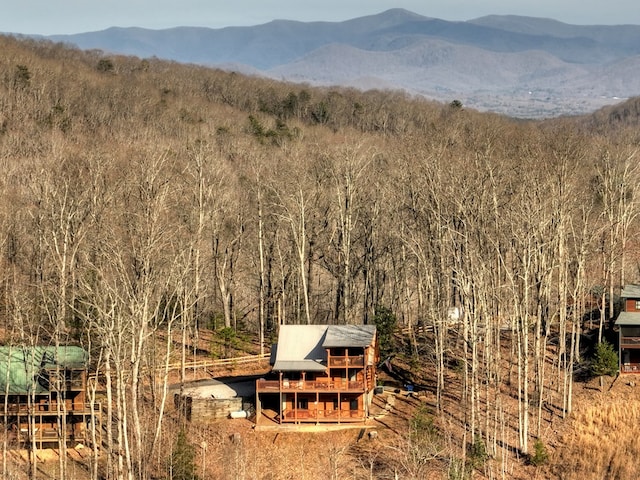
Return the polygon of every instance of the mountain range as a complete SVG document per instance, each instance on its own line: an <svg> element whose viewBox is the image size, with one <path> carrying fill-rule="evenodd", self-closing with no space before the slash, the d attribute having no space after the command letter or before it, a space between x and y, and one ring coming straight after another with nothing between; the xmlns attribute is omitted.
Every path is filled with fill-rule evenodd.
<svg viewBox="0 0 640 480"><path fill-rule="evenodd" d="M215 67L287 81L328 86L347 86L362 89L397 89L445 102L460 100L465 106L521 117L537 118L590 112L600 107L640 94L640 25L578 26L542 18L492 15L472 20L456 22L426 17L401 9L392 9L381 13L340 22L303 22L279 20L256 26L213 29L197 27L182 27L160 30L113 27L103 31L45 37L51 40L75 45L82 49L99 49L108 54L124 54L147 58L152 57Z"/></svg>

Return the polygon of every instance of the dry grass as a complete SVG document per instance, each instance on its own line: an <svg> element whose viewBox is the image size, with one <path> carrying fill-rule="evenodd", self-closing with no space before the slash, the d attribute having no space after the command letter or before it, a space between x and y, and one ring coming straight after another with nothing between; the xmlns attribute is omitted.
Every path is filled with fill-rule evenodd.
<svg viewBox="0 0 640 480"><path fill-rule="evenodd" d="M582 397L567 427L567 432L560 440L561 446L552 459L552 470L557 478L582 480L599 479L631 479L640 477L640 447L638 427L640 420L640 388L631 386L628 377L620 378L611 390L603 393L596 393L592 399Z"/></svg>

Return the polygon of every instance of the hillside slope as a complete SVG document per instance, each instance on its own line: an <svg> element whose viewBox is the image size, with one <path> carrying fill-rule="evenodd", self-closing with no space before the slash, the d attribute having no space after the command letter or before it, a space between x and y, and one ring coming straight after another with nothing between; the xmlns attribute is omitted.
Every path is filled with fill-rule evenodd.
<svg viewBox="0 0 640 480"><path fill-rule="evenodd" d="M526 122L476 111L458 102L438 103L405 93L300 85L194 65L78 50L53 42L0 37L0 160L4 174L0 178L0 340L4 345L76 344L87 348L105 399L113 399L114 409L104 411L105 436L101 448L86 452L104 478L165 478L181 450L197 452L198 467L223 480L322 478L326 471L341 479L383 478L550 478L565 458L600 479L608 466L624 467L625 451L608 449L591 471L576 459L590 458L593 432L606 427L612 435L626 427L620 406L596 421L588 437L566 436L610 397L589 374L597 337L616 343L618 335L609 320L619 311L620 281L639 283L640 223L637 99L625 105L610 129L608 115L588 129L589 117ZM313 459L304 456L305 436L292 434L277 466L272 465L285 435L259 435L248 425L239 432L192 423L186 432L167 388L196 376L185 364L208 357L230 357L241 347L248 353L268 352L281 324L378 324L382 355L393 367L386 380L397 398L392 415L379 420L379 442L359 443L354 431L333 444L328 436L313 437ZM422 62L436 67L459 53L440 40ZM530 466L539 448L548 448L547 466ZM0 476L27 471L13 457ZM625 406L636 415L638 399L630 395ZM8 431L0 439L8 449L16 446ZM623 394L631 385L615 383ZM410 383L419 396L403 390ZM363 50L350 47L355 59Z"/></svg>

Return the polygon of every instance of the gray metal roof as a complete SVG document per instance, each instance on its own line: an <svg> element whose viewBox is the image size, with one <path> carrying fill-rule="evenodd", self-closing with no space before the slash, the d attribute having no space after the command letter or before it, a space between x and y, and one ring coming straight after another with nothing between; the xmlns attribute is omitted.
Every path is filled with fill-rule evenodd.
<svg viewBox="0 0 640 480"><path fill-rule="evenodd" d="M365 347L372 344L374 340L377 328L373 325L330 325L327 329L327 333L322 346L326 348L343 347Z"/></svg>
<svg viewBox="0 0 640 480"><path fill-rule="evenodd" d="M640 299L640 285L635 284L631 284L629 285L625 285L625 287L623 288L620 296L623 298L636 298Z"/></svg>
<svg viewBox="0 0 640 480"><path fill-rule="evenodd" d="M326 330L326 325L281 325L278 338L276 357L274 364L273 369L277 371L323 371L326 367L326 352L322 345Z"/></svg>
<svg viewBox="0 0 640 480"><path fill-rule="evenodd" d="M366 347L374 342L376 329L374 325L281 325L280 329L273 367L274 371L324 371L326 367L326 348L343 347Z"/></svg>
<svg viewBox="0 0 640 480"><path fill-rule="evenodd" d="M640 312L621 312L616 320L615 325L624 326L640 326Z"/></svg>
<svg viewBox="0 0 640 480"><path fill-rule="evenodd" d="M326 370L326 360L322 361L314 360L299 360L295 361L282 361L276 362L273 367L274 371L278 371L287 372L295 371L302 372L300 371L310 372L314 371L318 372L322 372Z"/></svg>

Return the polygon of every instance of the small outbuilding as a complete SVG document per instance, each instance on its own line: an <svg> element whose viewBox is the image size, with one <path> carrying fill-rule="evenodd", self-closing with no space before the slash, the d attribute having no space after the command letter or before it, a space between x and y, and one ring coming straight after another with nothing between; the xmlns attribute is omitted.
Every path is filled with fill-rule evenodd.
<svg viewBox="0 0 640 480"><path fill-rule="evenodd" d="M254 379L210 379L189 383L182 394L178 393L174 394L174 403L188 421L210 422L220 419L229 417L240 412L247 412L251 408L250 403L254 394Z"/></svg>

